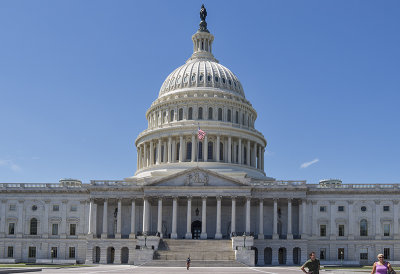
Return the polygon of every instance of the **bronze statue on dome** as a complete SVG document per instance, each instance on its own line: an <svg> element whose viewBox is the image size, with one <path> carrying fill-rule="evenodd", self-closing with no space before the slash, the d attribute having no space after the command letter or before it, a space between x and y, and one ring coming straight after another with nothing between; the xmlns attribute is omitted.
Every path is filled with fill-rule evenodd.
<svg viewBox="0 0 400 274"><path fill-rule="evenodd" d="M205 20L207 16L207 12L205 6L204 8L204 4L202 4L200 12L200 17L201 21L199 25L199 31L202 32L209 32L207 28L207 24Z"/></svg>

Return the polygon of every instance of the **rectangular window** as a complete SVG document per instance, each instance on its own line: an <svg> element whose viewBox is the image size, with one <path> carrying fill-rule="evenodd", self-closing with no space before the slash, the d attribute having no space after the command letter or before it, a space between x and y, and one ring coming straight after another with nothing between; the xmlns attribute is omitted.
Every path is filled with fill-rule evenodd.
<svg viewBox="0 0 400 274"><path fill-rule="evenodd" d="M75 258L75 247L69 247L69 258Z"/></svg>
<svg viewBox="0 0 400 274"><path fill-rule="evenodd" d="M320 235L321 237L325 237L326 235L326 225L320 225Z"/></svg>
<svg viewBox="0 0 400 274"><path fill-rule="evenodd" d="M344 225L339 225L338 228L338 236L344 236Z"/></svg>
<svg viewBox="0 0 400 274"><path fill-rule="evenodd" d="M320 212L326 212L326 206L320 206Z"/></svg>
<svg viewBox="0 0 400 274"><path fill-rule="evenodd" d="M390 210L390 206L383 206L383 211L385 212L389 212Z"/></svg>
<svg viewBox="0 0 400 274"><path fill-rule="evenodd" d="M71 213L72 212L76 212L77 210L77 206L76 205L72 205L70 208Z"/></svg>
<svg viewBox="0 0 400 274"><path fill-rule="evenodd" d="M59 205L53 205L53 211L59 211Z"/></svg>
<svg viewBox="0 0 400 274"><path fill-rule="evenodd" d="M384 224L384 236L390 236L390 224Z"/></svg>
<svg viewBox="0 0 400 274"><path fill-rule="evenodd" d="M52 226L52 235L58 235L58 224L57 223L53 223Z"/></svg>
<svg viewBox="0 0 400 274"><path fill-rule="evenodd" d="M340 212L344 212L344 206L338 206L338 211Z"/></svg>
<svg viewBox="0 0 400 274"><path fill-rule="evenodd" d="M7 253L7 257L9 258L13 258L14 257L13 250L13 246L8 246Z"/></svg>
<svg viewBox="0 0 400 274"><path fill-rule="evenodd" d="M368 260L368 253L364 252L362 253L360 253L360 260Z"/></svg>
<svg viewBox="0 0 400 274"><path fill-rule="evenodd" d="M326 258L326 250L327 249L323 248L321 249L320 250L320 257L319 255L320 260L325 260Z"/></svg>
<svg viewBox="0 0 400 274"><path fill-rule="evenodd" d="M15 233L15 223L9 223L9 233L7 234L11 235L14 235Z"/></svg>
<svg viewBox="0 0 400 274"><path fill-rule="evenodd" d="M36 258L36 247L29 247L28 252L28 257L31 258Z"/></svg>
<svg viewBox="0 0 400 274"><path fill-rule="evenodd" d="M51 258L57 258L58 256L57 247L51 247L51 252L50 250L51 254Z"/></svg>
<svg viewBox="0 0 400 274"><path fill-rule="evenodd" d="M70 235L76 235L76 224L70 224Z"/></svg>
<svg viewBox="0 0 400 274"><path fill-rule="evenodd" d="M9 211L15 211L16 209L16 205L14 204L10 204L9 207Z"/></svg>
<svg viewBox="0 0 400 274"><path fill-rule="evenodd" d="M384 253L383 251L384 255L384 259L387 260L391 259L390 256L390 248L384 248Z"/></svg>
<svg viewBox="0 0 400 274"><path fill-rule="evenodd" d="M344 248L338 248L338 260L344 260Z"/></svg>

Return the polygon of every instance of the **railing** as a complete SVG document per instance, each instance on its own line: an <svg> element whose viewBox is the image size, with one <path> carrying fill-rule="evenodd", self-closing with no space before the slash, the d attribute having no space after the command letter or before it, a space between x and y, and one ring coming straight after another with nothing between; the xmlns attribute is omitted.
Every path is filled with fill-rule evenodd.
<svg viewBox="0 0 400 274"><path fill-rule="evenodd" d="M325 189L379 189L400 189L400 184L336 184L328 185L330 184L325 185L317 184L309 184L306 186L310 188Z"/></svg>
<svg viewBox="0 0 400 274"><path fill-rule="evenodd" d="M107 186L117 185L121 185L128 182L126 182L122 180L92 180L90 181L91 185L102 186L102 185Z"/></svg>
<svg viewBox="0 0 400 274"><path fill-rule="evenodd" d="M1 183L0 186L0 188L24 188L29 189L48 188L69 188L67 189L74 188L81 188L81 186L79 185L70 185L66 186L61 184L55 183L39 183L41 184L35 183Z"/></svg>
<svg viewBox="0 0 400 274"><path fill-rule="evenodd" d="M258 186L265 186L282 187L286 187L290 186L295 187L301 187L306 186L306 180L289 180L285 181L281 180L276 180L278 181L266 181L254 183L253 185Z"/></svg>

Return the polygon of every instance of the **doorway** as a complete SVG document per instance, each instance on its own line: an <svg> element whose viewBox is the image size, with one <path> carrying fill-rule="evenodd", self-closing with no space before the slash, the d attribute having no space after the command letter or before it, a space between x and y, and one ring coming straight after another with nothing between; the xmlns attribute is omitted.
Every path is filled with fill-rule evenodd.
<svg viewBox="0 0 400 274"><path fill-rule="evenodd" d="M192 222L191 230L192 234L192 239L200 239L201 229L202 224L201 221L197 220L197 221Z"/></svg>

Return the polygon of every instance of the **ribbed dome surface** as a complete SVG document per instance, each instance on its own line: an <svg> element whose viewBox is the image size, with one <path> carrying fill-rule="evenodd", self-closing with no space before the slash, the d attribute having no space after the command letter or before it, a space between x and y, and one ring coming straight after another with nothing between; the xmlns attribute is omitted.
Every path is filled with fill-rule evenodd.
<svg viewBox="0 0 400 274"><path fill-rule="evenodd" d="M237 77L226 67L214 61L210 60L194 59L196 60L190 60L185 64L176 69L167 77L162 86L159 93L159 98L163 96L175 93L181 89L192 88L217 88L230 93L244 97L245 97L243 89L241 84Z"/></svg>

